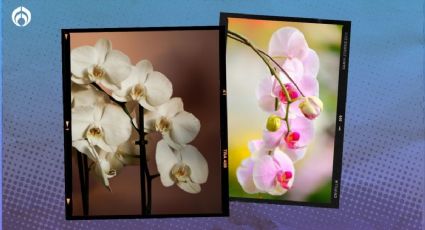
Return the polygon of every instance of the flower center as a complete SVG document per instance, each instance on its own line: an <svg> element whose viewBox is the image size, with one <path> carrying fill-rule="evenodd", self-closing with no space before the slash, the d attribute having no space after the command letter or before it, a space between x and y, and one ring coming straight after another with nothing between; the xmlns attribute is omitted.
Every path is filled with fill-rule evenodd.
<svg viewBox="0 0 425 230"><path fill-rule="evenodd" d="M91 127L87 132L86 134L87 138L101 138L103 135L101 128L97 127Z"/></svg>
<svg viewBox="0 0 425 230"><path fill-rule="evenodd" d="M145 91L145 90L143 86L144 85L138 84L134 86L131 90L131 94L130 94L132 99L135 100L139 100L143 95L144 97Z"/></svg>
<svg viewBox="0 0 425 230"><path fill-rule="evenodd" d="M174 181L178 182L177 181L183 182L187 180L187 179L190 175L190 169L187 165L183 164L177 164L172 168L171 173L171 177Z"/></svg>
<svg viewBox="0 0 425 230"><path fill-rule="evenodd" d="M92 74L95 79L101 79L103 77L105 72L102 67L101 67L97 65L93 67L93 69Z"/></svg>
<svg viewBox="0 0 425 230"><path fill-rule="evenodd" d="M288 84L284 84L284 86L288 92L288 94L292 102L293 101L295 100L300 96L299 93L292 83L286 83ZM287 103L287 99L285 93L282 89L280 89L279 94L279 98L281 102L286 103Z"/></svg>
<svg viewBox="0 0 425 230"><path fill-rule="evenodd" d="M166 118L165 117L161 117L160 119L156 121L155 126L156 131L158 131L162 133L164 132L168 132L169 131L171 126L171 122Z"/></svg>
<svg viewBox="0 0 425 230"><path fill-rule="evenodd" d="M276 176L276 181L285 189L289 189L289 185L288 184L290 180L293 176L292 172L290 171L279 171Z"/></svg>
<svg viewBox="0 0 425 230"><path fill-rule="evenodd" d="M295 131L296 132L289 132L285 138L285 142L286 142L288 147L292 149L296 148L295 144L299 141L300 137L300 133Z"/></svg>

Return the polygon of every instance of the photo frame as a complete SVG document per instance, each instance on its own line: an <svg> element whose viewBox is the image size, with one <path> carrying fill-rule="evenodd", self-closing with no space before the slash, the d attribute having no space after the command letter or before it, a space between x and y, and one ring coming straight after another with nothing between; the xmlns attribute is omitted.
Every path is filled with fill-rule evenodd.
<svg viewBox="0 0 425 230"><path fill-rule="evenodd" d="M224 109L219 101L223 101L221 76L224 72L223 44L224 26L194 26L186 27L112 28L90 29L62 29L63 94L64 120L65 203L67 220L86 219L191 217L229 216L227 157L225 153L227 141L223 140L227 132Z"/></svg>
<svg viewBox="0 0 425 230"><path fill-rule="evenodd" d="M228 132L229 180L229 195L231 201L252 202L333 208L339 208L345 112L351 21L225 13L221 13L220 24L226 27L226 93Z"/></svg>

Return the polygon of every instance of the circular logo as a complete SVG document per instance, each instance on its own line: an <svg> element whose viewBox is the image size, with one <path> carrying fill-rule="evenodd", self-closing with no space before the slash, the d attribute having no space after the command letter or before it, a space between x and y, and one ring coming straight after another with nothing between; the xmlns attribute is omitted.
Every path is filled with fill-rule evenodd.
<svg viewBox="0 0 425 230"><path fill-rule="evenodd" d="M11 17L14 24L19 27L24 27L28 25L30 23L31 19L31 13L28 9L23 6L19 6L13 11Z"/></svg>

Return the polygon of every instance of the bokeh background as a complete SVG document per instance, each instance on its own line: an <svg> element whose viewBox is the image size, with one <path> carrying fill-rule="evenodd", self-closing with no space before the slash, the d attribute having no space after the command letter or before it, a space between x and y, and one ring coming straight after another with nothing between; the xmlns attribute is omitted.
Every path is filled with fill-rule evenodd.
<svg viewBox="0 0 425 230"><path fill-rule="evenodd" d="M47 230L68 229L182 229L278 229L282 230L353 229L402 229L423 229L425 137L424 22L424 0L403 1L367 0L349 1L323 0L319 1L301 0L201 1L197 0L175 1L162 0L152 1L137 1L87 0L64 1L50 0L40 1L24 0L20 1L4 0L2 4L2 80L3 138L2 142L3 186L3 229L43 229ZM152 219L69 221L65 220L63 116L61 43L60 28L92 28L209 25L218 25L220 12L227 12L282 16L348 20L352 21L342 173L339 209L334 209L240 202L230 202L230 217ZM16 27L10 19L11 12L20 4L32 11L32 21L26 28Z"/></svg>
<svg viewBox="0 0 425 230"><path fill-rule="evenodd" d="M229 162L229 192L231 197L253 198L260 199L297 201L315 203L331 203L331 184L334 154L335 127L339 73L342 26L329 24L291 22L228 17L228 30L238 33L248 39L258 48L267 52L270 39L274 32L283 27L294 27L301 31L304 35L310 48L316 51L319 57L320 65L319 73L317 77L320 86L319 95L324 104L323 112L318 118L314 120L315 136L306 152L305 157L295 163L295 178L293 186L288 192L281 196L273 196L265 193L249 194L244 192L237 180L236 171L243 160L251 155L248 149L248 141L262 139L262 134L269 114L260 108L256 96L256 91L261 80L270 75L270 71L258 55L247 46L228 37L226 55L228 112Z"/></svg>
<svg viewBox="0 0 425 230"><path fill-rule="evenodd" d="M220 121L219 82L220 78L219 53L219 32L217 28L207 30L180 30L158 31L106 32L96 32L70 33L71 49L86 45L94 45L101 37L110 40L113 48L121 51L129 57L133 65L144 59L151 61L155 71L161 72L171 81L173 88L173 96L182 98L185 110L193 114L200 120L201 126L199 134L190 144L196 147L207 160L209 169L208 181L201 185L201 192L197 194L189 194L176 186L164 187L157 176L152 182L152 214L222 214L222 189L220 133ZM90 175L89 183L89 215L141 215L141 199L139 165L130 165L123 168L116 177L110 179L111 193L106 189L94 175ZM147 135L148 143L146 147L150 173L153 175L157 173L155 158L156 143L162 138L157 132ZM75 158L73 162L73 194L74 216L82 215L82 207L77 164ZM74 158L76 153L73 151Z"/></svg>

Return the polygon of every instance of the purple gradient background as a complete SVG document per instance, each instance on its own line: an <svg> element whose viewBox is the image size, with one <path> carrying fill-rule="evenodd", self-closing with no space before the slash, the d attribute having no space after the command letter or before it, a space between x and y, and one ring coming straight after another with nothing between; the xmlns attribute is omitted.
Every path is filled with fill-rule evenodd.
<svg viewBox="0 0 425 230"><path fill-rule="evenodd" d="M2 11L3 55L3 156L3 229L225 229L422 229L424 205L424 163L425 143L424 104L425 92L424 69L424 5L423 1L360 1L274 1L202 1L188 0L180 3L168 1L98 1L36 1L24 0L20 1L3 1ZM130 220L65 221L65 213L62 114L62 87L60 29L65 28L218 25L220 11L227 12L350 20L352 25L348 88L340 209L330 209L234 202L230 206L230 218L209 218ZM32 11L32 21L27 27L21 28L15 26L10 19L11 12L19 5L23 5Z"/></svg>

